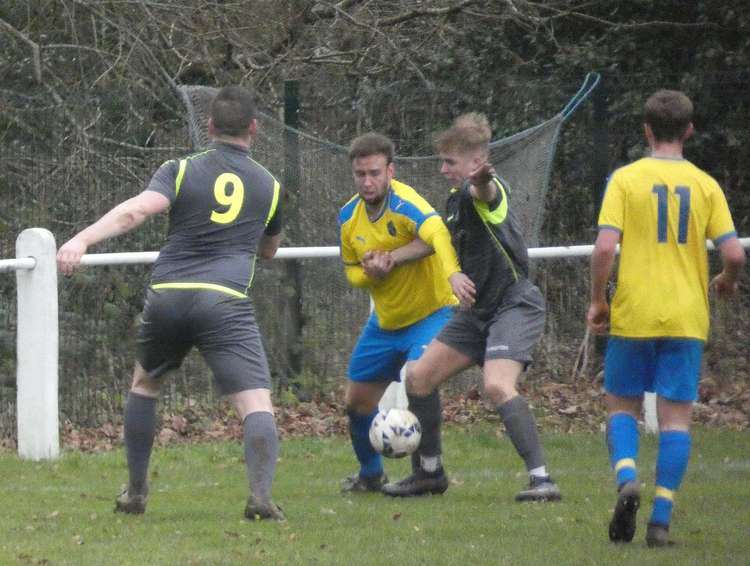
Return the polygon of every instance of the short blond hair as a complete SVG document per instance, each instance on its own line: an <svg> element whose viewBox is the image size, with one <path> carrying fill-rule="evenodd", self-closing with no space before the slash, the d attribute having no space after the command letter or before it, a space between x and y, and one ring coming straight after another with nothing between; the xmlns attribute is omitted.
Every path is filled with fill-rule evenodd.
<svg viewBox="0 0 750 566"><path fill-rule="evenodd" d="M476 112L469 112L456 117L450 128L435 135L434 144L437 150L441 152L449 152L456 151L462 153L480 150L487 151L491 137L491 130L488 119L484 114Z"/></svg>

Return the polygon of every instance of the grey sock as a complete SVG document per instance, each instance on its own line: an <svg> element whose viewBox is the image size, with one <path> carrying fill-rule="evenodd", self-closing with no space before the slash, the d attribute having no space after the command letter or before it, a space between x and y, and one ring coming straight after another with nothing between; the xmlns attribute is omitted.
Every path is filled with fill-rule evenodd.
<svg viewBox="0 0 750 566"><path fill-rule="evenodd" d="M147 487L147 473L156 427L156 408L157 400L130 392L126 404L124 419L124 435L129 473L129 493L139 495L144 494Z"/></svg>
<svg viewBox="0 0 750 566"><path fill-rule="evenodd" d="M250 489L255 498L263 502L269 502L271 498L271 491L278 454L278 436L274 416L268 412L260 411L251 413L243 421L245 458Z"/></svg>
<svg viewBox="0 0 750 566"><path fill-rule="evenodd" d="M419 447L417 451L419 455L428 457L433 456L439 456L441 453L441 436L440 431L442 419L442 411L441 402L438 390L434 390L430 395L423 397L408 394L409 410L413 412L420 422L422 433ZM413 466L419 463L413 459Z"/></svg>
<svg viewBox="0 0 750 566"><path fill-rule="evenodd" d="M545 458L536 427L535 419L529 408L527 401L520 395L497 407L498 412L505 426L507 432L516 450L525 462L527 471L545 465Z"/></svg>

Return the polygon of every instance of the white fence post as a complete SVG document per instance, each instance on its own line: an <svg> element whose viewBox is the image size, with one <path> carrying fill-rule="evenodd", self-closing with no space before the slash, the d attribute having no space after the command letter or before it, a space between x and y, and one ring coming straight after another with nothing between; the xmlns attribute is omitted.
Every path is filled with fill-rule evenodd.
<svg viewBox="0 0 750 566"><path fill-rule="evenodd" d="M17 271L17 410L18 454L22 459L41 460L56 459L59 455L58 391L58 298L55 238L50 231L40 228L23 230L16 240L16 254L17 258L32 257L37 261L34 269Z"/></svg>

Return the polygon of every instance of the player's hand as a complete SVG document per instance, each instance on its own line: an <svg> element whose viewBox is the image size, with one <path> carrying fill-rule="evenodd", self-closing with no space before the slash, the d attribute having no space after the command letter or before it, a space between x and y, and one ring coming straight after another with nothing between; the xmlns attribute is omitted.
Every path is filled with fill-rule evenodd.
<svg viewBox="0 0 750 566"><path fill-rule="evenodd" d="M712 288L720 299L728 299L738 290L738 280L730 278L723 271L713 278L710 284L710 288Z"/></svg>
<svg viewBox="0 0 750 566"><path fill-rule="evenodd" d="M605 302L592 302L589 307L586 319L591 331L595 334L607 334L609 327L609 305Z"/></svg>
<svg viewBox="0 0 750 566"><path fill-rule="evenodd" d="M60 247L56 256L58 268L62 273L68 276L73 274L77 270L80 265L81 257L87 252L87 246L79 237L74 237Z"/></svg>
<svg viewBox="0 0 750 566"><path fill-rule="evenodd" d="M484 187L489 183L490 183L495 174L495 169L489 162L485 162L476 169L470 173L468 178L470 183L476 187L480 188Z"/></svg>
<svg viewBox="0 0 750 566"><path fill-rule="evenodd" d="M369 277L377 279L382 279L393 269L395 265L390 253L386 251L379 251L367 251L363 257L361 264L365 272Z"/></svg>
<svg viewBox="0 0 750 566"><path fill-rule="evenodd" d="M454 294L457 298L462 306L468 308L475 304L476 290L474 283L468 276L461 272L456 272L449 276L448 280Z"/></svg>

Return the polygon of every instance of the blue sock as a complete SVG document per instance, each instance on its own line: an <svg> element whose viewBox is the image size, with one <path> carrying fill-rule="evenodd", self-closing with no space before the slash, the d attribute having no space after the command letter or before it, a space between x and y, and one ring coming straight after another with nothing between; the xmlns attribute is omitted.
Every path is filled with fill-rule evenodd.
<svg viewBox="0 0 750 566"><path fill-rule="evenodd" d="M656 488L653 509L650 522L665 525L670 525L674 495L683 480L687 468L691 446L691 438L689 432L683 431L668 430L660 433L659 446L656 469Z"/></svg>
<svg viewBox="0 0 750 566"><path fill-rule="evenodd" d="M369 432L370 426L374 418L377 414L377 409L369 415L360 415L352 411L348 412L350 424L350 434L354 450L357 458L360 464L360 470L359 475L363 477L379 476L383 471L382 457L372 448L369 438Z"/></svg>
<svg viewBox="0 0 750 566"><path fill-rule="evenodd" d="M639 448L639 434L636 420L632 415L625 413L616 413L610 417L607 428L607 441L611 465L616 474L618 488L628 481L633 481L637 480L636 465Z"/></svg>

